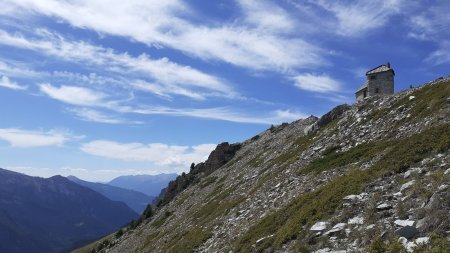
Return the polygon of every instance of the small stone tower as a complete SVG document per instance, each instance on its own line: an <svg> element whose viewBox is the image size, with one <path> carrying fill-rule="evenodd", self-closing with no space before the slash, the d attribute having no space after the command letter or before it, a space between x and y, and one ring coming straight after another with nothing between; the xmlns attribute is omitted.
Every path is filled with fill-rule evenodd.
<svg viewBox="0 0 450 253"><path fill-rule="evenodd" d="M356 101L360 101L367 97L378 95L389 95L394 93L394 78L395 74L393 69L391 68L390 63L388 63L379 66L366 72L367 81L355 92Z"/></svg>

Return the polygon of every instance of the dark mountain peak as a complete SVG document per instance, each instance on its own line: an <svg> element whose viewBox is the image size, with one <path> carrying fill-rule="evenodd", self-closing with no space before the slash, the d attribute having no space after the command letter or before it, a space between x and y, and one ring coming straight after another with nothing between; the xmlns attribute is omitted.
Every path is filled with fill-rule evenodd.
<svg viewBox="0 0 450 253"><path fill-rule="evenodd" d="M75 246L81 241L92 240L105 235L119 228L138 216L137 214L121 202L112 201L92 190L74 183L61 176L55 176L47 179L29 176L5 170L0 170L0 221L0 252L59 252Z"/></svg>

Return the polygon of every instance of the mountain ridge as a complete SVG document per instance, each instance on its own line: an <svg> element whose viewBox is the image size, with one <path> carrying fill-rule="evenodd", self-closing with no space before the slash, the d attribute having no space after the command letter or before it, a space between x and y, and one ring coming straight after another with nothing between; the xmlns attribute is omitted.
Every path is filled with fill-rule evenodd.
<svg viewBox="0 0 450 253"><path fill-rule="evenodd" d="M122 202L126 204L137 213L140 214L144 211L148 204L149 204L153 201L154 197L149 196L143 193L136 191L106 184L90 182L82 180L74 176L68 176L67 178L71 181L81 185L89 188L97 192L114 201L118 201Z"/></svg>
<svg viewBox="0 0 450 253"><path fill-rule="evenodd" d="M50 178L33 177L11 171L0 169L0 177L3 181L0 185L0 251L13 253L18 252L64 252L83 243L97 239L125 225L138 215L122 202L115 202L92 190L72 182L61 176L54 176Z"/></svg>
<svg viewBox="0 0 450 253"><path fill-rule="evenodd" d="M111 180L111 181L106 184L122 188L136 191L141 192L149 196L154 197L158 196L163 188L167 186L168 182L175 178L178 175L174 173L163 173L156 175L146 175L144 174L140 175L136 175L120 176Z"/></svg>
<svg viewBox="0 0 450 253"><path fill-rule="evenodd" d="M108 252L313 252L351 252L355 251L370 252L398 252L411 251L421 247L425 250L450 250L447 231L450 231L450 222L445 218L449 211L450 183L450 78L441 78L424 85L389 96L374 96L349 106L338 106L320 118L313 117L273 127L241 143L241 147L231 160L178 193L171 201L157 208L155 214L136 227L127 229L122 236L109 241Z"/></svg>

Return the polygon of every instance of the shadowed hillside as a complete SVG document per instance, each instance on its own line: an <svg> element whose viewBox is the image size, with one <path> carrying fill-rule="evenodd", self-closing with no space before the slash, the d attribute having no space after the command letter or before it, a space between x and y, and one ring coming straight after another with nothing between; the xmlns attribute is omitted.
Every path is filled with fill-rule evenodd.
<svg viewBox="0 0 450 253"><path fill-rule="evenodd" d="M115 202L92 190L76 184L61 176L55 176L47 179L27 176L22 174L0 169L0 252L16 253L45 252L56 252L67 251L72 248L93 240L112 232L125 225L138 215L122 202Z"/></svg>

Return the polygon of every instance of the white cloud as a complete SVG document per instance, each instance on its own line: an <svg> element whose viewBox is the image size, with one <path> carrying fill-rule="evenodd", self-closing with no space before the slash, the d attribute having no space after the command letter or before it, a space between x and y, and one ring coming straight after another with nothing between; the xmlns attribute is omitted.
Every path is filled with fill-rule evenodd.
<svg viewBox="0 0 450 253"><path fill-rule="evenodd" d="M273 124L278 124L284 122L300 119L305 117L305 114L288 110L277 110L269 112L270 113L261 114L257 116L244 114L230 110L231 109L223 107L207 108L175 108L163 107L141 108L134 108L124 107L118 109L123 111L121 112L125 112L149 115L166 115L171 116L192 117L206 119L211 119L227 121L241 123L264 124L268 125Z"/></svg>
<svg viewBox="0 0 450 253"><path fill-rule="evenodd" d="M201 108L175 108L160 106L155 106L125 105L122 101L107 99L107 96L103 93L82 87L68 86L55 87L49 84L40 84L40 91L54 99L61 101L65 103L75 105L101 108L111 110L120 113L125 113L149 115L163 115L181 117L190 117L219 120L241 123L266 124L278 124L283 122L295 120L306 116L301 113L285 113L290 111L277 110L265 115L260 115L257 117L240 113L225 107ZM97 122L114 124L125 123L124 121L119 119L108 116L91 109L86 108L78 109L71 110L78 118L83 120ZM130 123L141 123L131 121Z"/></svg>
<svg viewBox="0 0 450 253"><path fill-rule="evenodd" d="M216 144L204 144L190 147L188 146L182 146L170 145L159 143L143 144L145 143L122 143L106 140L97 140L91 142L85 143L81 146L81 150L89 154L97 156L128 161L146 161L154 163L158 165L187 166L193 162L200 162L205 160L211 151L215 148Z"/></svg>
<svg viewBox="0 0 450 253"><path fill-rule="evenodd" d="M166 58L152 59L147 54L142 54L137 57L134 57L126 53L117 53L110 49L97 46L80 41L68 41L60 35L40 30L37 38L30 38L17 34L13 35L0 29L0 43L11 46L31 50L70 61L91 65L120 74L127 73L128 76L133 74L151 79L162 89L168 94L176 90L197 89L206 90L233 95L235 93L231 87L219 78L212 76L190 67L177 64ZM176 92L175 94L189 96L190 92Z"/></svg>
<svg viewBox="0 0 450 253"><path fill-rule="evenodd" d="M174 86L170 85L163 86L157 83L152 83L141 80L130 81L130 86L138 90L143 91L150 92L163 98L170 100L172 99L172 95L179 95L191 98L197 100L205 100L205 94L189 90L178 86Z"/></svg>
<svg viewBox="0 0 450 253"><path fill-rule="evenodd" d="M449 63L450 61L450 40L448 41L439 43L439 49L436 50L431 53L425 60L427 62L429 62L435 64L440 64Z"/></svg>
<svg viewBox="0 0 450 253"><path fill-rule="evenodd" d="M15 82L11 80L6 76L2 76L0 79L0 87L2 87L15 90L25 90L28 88L25 86L20 85Z"/></svg>
<svg viewBox="0 0 450 253"><path fill-rule="evenodd" d="M289 20L289 16L280 8L272 8L276 5L266 3L258 5L254 3L242 1L243 10L256 10L252 12L246 12L248 16L243 18L255 27L244 26L231 23L218 26L208 26L195 24L185 18L196 14L182 1L177 0L165 1L157 1L139 0L130 2L97 0L85 1L65 1L45 0L37 2L30 0L21 0L17 1L10 1L10 5L18 7L9 11L9 16L27 15L31 12L58 18L76 27L91 29L98 32L127 37L149 45L166 46L205 60L217 60L252 69L276 70L281 71L294 68L307 68L323 64L324 60L321 55L321 50L316 46L291 33L287 36L281 35L280 30L292 29L293 24Z"/></svg>
<svg viewBox="0 0 450 253"><path fill-rule="evenodd" d="M324 74L320 75L308 73L303 74L299 74L293 78L295 82L295 86L301 89L314 92L324 93L328 92L339 91L340 87L342 86L340 82L331 78L330 76Z"/></svg>
<svg viewBox="0 0 450 253"><path fill-rule="evenodd" d="M7 62L3 59L0 59L0 72L4 74L6 76L12 77L29 78L34 78L39 77L43 75L43 73L32 70L23 66L17 66L14 64L9 63L11 62Z"/></svg>
<svg viewBox="0 0 450 253"><path fill-rule="evenodd" d="M41 92L54 99L70 104L84 106L95 106L101 104L106 97L106 95L100 92L95 91L86 88L73 86L66 86L64 85L60 87L56 87L49 84L41 84L39 85Z"/></svg>
<svg viewBox="0 0 450 253"><path fill-rule="evenodd" d="M73 113L76 117L77 118L84 121L101 123L108 124L142 124L142 122L123 119L122 118L106 114L102 112L95 110L87 108L71 108L73 109L68 109L69 112Z"/></svg>
<svg viewBox="0 0 450 253"><path fill-rule="evenodd" d="M425 7L419 8L418 12L413 14L409 19L409 25L411 29L408 35L412 38L420 40L433 42L437 45L437 49L431 53L425 60L426 62L434 64L442 64L450 62L450 37L448 36L450 28L450 16L442 13L450 13L450 3L447 1L437 1Z"/></svg>
<svg viewBox="0 0 450 253"><path fill-rule="evenodd" d="M26 148L33 147L56 146L62 146L66 141L77 139L82 137L77 137L70 134L64 131L52 130L46 132L42 131L30 131L13 128L4 128L0 130L0 139L5 141L9 143L13 147Z"/></svg>
<svg viewBox="0 0 450 253"><path fill-rule="evenodd" d="M388 22L390 17L399 13L407 2L404 0L361 0L339 1L318 0L309 2L317 5L333 14L337 21L336 33L345 36L359 36L384 26Z"/></svg>
<svg viewBox="0 0 450 253"><path fill-rule="evenodd" d="M264 0L257 1L247 0L238 0L238 3L245 13L245 21L251 25L253 25L259 29L268 30L275 33L282 33L291 32L295 27L294 17L292 16L286 11L277 5Z"/></svg>

